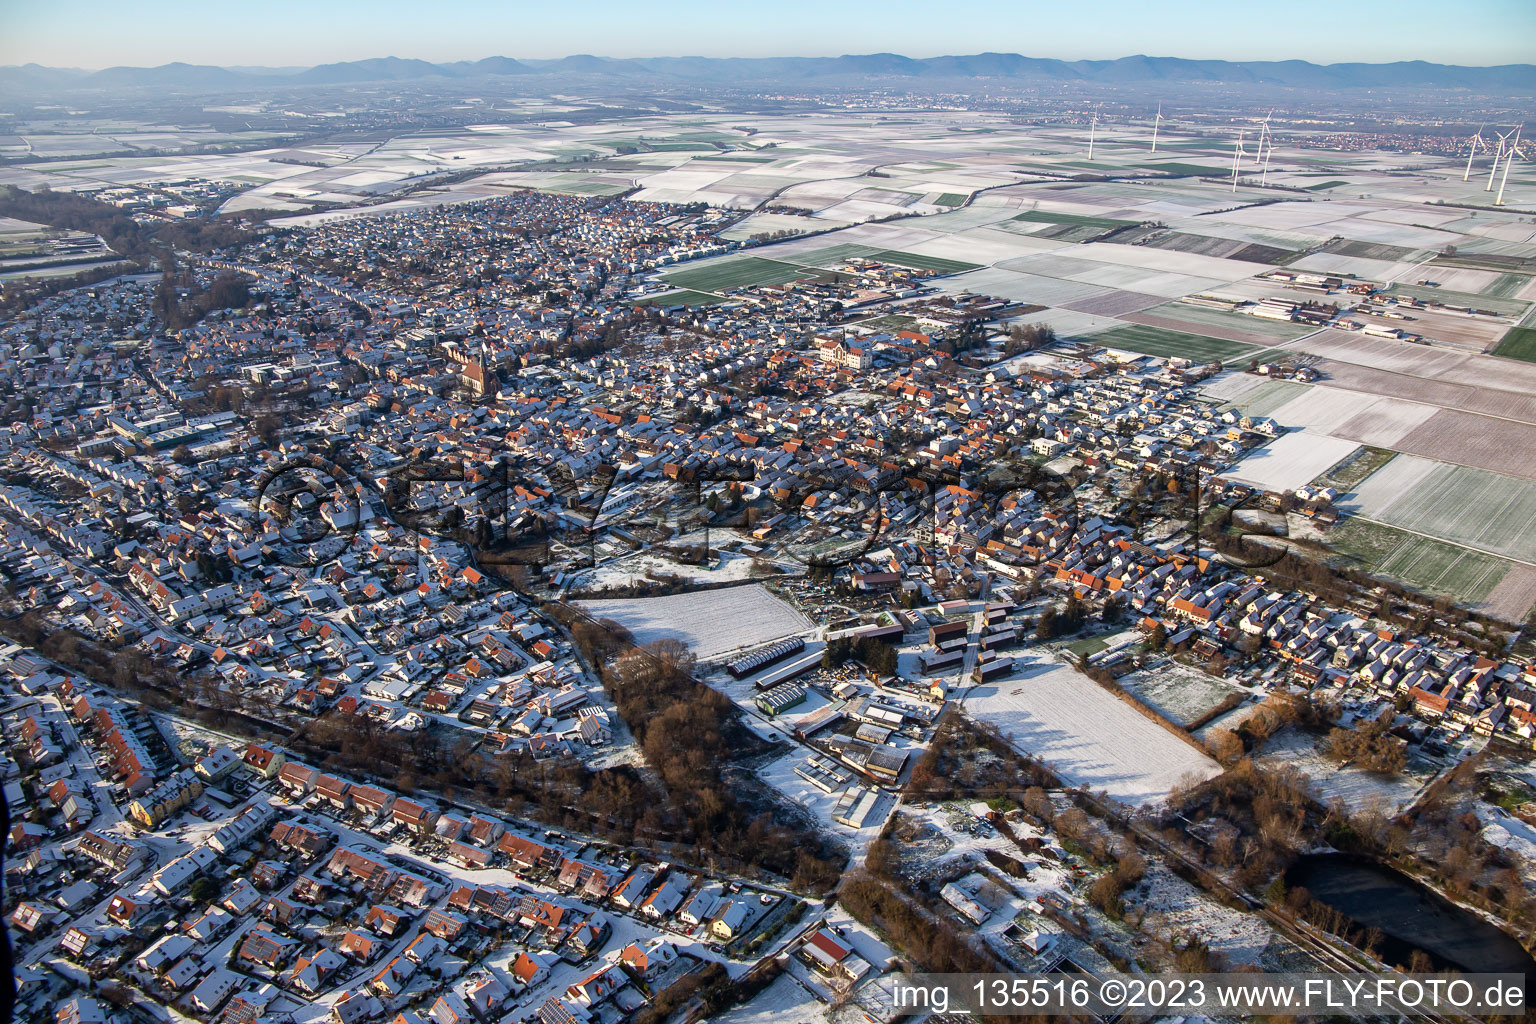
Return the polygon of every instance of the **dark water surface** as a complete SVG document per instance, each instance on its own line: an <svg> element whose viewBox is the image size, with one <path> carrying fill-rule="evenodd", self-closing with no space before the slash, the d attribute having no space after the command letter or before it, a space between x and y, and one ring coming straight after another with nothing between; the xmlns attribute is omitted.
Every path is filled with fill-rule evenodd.
<svg viewBox="0 0 1536 1024"><path fill-rule="evenodd" d="M1450 968L1469 973L1523 972L1529 982L1536 977L1536 962L1515 938L1476 915L1461 908L1403 874L1372 861L1341 854L1320 854L1301 857L1286 874L1287 885L1305 887L1315 899L1340 911L1360 926L1379 928L1386 938L1379 946L1383 959L1405 964L1415 947L1430 955L1438 969Z"/></svg>

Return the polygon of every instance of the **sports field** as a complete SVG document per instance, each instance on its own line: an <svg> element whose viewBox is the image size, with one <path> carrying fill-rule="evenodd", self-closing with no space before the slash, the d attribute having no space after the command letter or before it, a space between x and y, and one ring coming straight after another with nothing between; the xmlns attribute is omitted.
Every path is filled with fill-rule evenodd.
<svg viewBox="0 0 1536 1024"><path fill-rule="evenodd" d="M1329 534L1329 542L1337 549L1357 561L1368 571L1392 577L1415 588L1452 597L1461 603L1476 603L1485 600L1512 567L1507 560L1467 549L1451 543L1421 537L1396 528L1351 517Z"/></svg>
<svg viewBox="0 0 1536 1024"><path fill-rule="evenodd" d="M1492 351L1493 355L1536 363L1536 328L1516 327L1508 331Z"/></svg>
<svg viewBox="0 0 1536 1024"><path fill-rule="evenodd" d="M1017 215L1011 219L1015 221L1097 227L1108 229L1133 225L1138 222L1117 219L1034 210Z"/></svg>
<svg viewBox="0 0 1536 1024"><path fill-rule="evenodd" d="M1137 324L1113 328L1095 336L1092 341L1105 346L1164 357L1181 357L1202 363L1235 361L1248 358L1248 354L1256 351L1253 346L1230 341Z"/></svg>

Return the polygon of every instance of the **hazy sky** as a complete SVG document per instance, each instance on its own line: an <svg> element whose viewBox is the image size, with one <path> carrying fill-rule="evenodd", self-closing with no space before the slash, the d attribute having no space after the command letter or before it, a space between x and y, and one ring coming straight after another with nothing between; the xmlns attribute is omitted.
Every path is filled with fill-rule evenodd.
<svg viewBox="0 0 1536 1024"><path fill-rule="evenodd" d="M1291 0L1262 5L1252 0L1153 0L1032 3L1025 0L881 0L707 0L588 0L574 4L445 0L261 0L0 0L0 64L34 63L92 69L121 64L149 66L175 61L229 65L304 65L387 55L445 61L498 55L535 58L587 53L605 56L817 56L890 51L916 57L996 51L1043 57L1104 59L1136 54L1237 60L1302 59L1316 62L1422 60L1475 66L1536 61L1536 3L1531 0Z"/></svg>

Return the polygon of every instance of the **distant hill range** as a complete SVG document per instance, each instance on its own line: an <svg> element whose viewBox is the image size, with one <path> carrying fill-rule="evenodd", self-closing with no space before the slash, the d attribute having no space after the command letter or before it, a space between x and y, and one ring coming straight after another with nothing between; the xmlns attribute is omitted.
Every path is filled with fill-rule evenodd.
<svg viewBox="0 0 1536 1024"><path fill-rule="evenodd" d="M1536 65L1523 64L1482 67L1444 65L1418 61L1319 65L1300 60L1241 62L1138 56L1096 61L1070 61L997 53L915 59L893 53L807 58L735 58L671 57L615 59L578 55L552 60L518 60L506 57L436 64L421 60L390 57L320 65L306 69L245 67L233 68L175 63L150 68L114 67L94 72L29 65L0 67L0 88L47 90L150 88L201 91L272 86L336 85L454 79L468 81L498 77L584 79L606 82L690 83L699 85L792 84L834 87L891 86L970 81L1121 85L1144 83L1204 83L1326 90L1351 89L1451 89L1493 93L1536 92Z"/></svg>

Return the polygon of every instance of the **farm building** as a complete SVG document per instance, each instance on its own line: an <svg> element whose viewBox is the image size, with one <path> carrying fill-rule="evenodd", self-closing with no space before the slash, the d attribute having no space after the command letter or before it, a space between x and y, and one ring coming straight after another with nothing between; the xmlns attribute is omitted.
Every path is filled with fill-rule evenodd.
<svg viewBox="0 0 1536 1024"><path fill-rule="evenodd" d="M762 712L770 717L802 703L806 697L805 687L795 683L785 683L760 695L755 699L755 703Z"/></svg>
<svg viewBox="0 0 1536 1024"><path fill-rule="evenodd" d="M743 655L727 664L727 670L734 678L740 679L783 658L803 650L805 646L805 640L798 636L783 639Z"/></svg>

